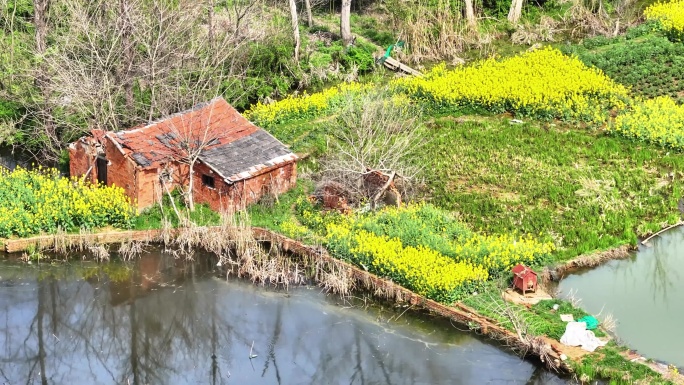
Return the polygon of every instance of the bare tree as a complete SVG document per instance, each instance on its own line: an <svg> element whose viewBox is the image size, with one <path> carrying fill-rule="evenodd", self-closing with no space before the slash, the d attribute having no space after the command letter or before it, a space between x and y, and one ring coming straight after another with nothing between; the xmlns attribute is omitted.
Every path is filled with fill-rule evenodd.
<svg viewBox="0 0 684 385"><path fill-rule="evenodd" d="M351 3L352 0L342 0L341 14L340 19L340 34L343 41L343 45L346 47L352 44L353 40L353 37L351 33L350 21Z"/></svg>
<svg viewBox="0 0 684 385"><path fill-rule="evenodd" d="M333 129L334 140L329 144L332 148L331 154L323 163L323 180L342 184L356 200L367 199L374 206L391 183L400 180L405 192L420 181L421 166L413 162L413 157L426 143L423 129L415 117L419 115L413 106L398 102L388 102L387 94L382 91L355 99L351 97L347 103L348 107L341 112ZM368 189L367 177L374 173L381 173L384 185Z"/></svg>
<svg viewBox="0 0 684 385"><path fill-rule="evenodd" d="M294 60L297 61L299 60L300 40L299 24L298 19L298 14L295 0L289 0L289 5L291 17L291 22L292 30L294 41Z"/></svg>
<svg viewBox="0 0 684 385"><path fill-rule="evenodd" d="M53 117L53 110L50 87L51 85L51 79L44 61L47 50L47 40L49 29L48 23L50 8L52 4L52 0L33 0L34 12L33 22L35 29L35 37L34 56L39 59L39 63L35 70L34 83L38 93L35 98L37 105L41 106L36 115L37 119L37 124L45 137L49 138L50 143L58 136L56 126ZM55 149L48 147L50 151Z"/></svg>
<svg viewBox="0 0 684 385"><path fill-rule="evenodd" d="M211 125L215 110L216 102L210 102L207 107L204 107L205 112L194 114L180 115L180 124L170 124L172 141L171 142L173 154L172 153L173 160L185 164L188 168L188 185L183 192L188 208L191 212L195 210L194 199L194 178L195 168L203 151L213 144L217 142L222 133L215 127Z"/></svg>
<svg viewBox="0 0 684 385"><path fill-rule="evenodd" d="M249 64L246 46L261 35L249 32L255 27L244 21L252 19L261 0L237 1L231 6L215 8L215 0L204 2L181 0L174 2L159 0L33 0L36 4L36 56L41 58L37 76L40 95L32 99L30 108L39 127L27 135L44 141L44 159L54 160L65 144L92 128L118 130L145 123L178 110L198 100L207 100L216 95L218 88L229 101L246 91L240 87L221 87L222 83L240 83ZM51 20L59 21L60 28L50 28ZM50 17L48 11L57 14Z"/></svg>

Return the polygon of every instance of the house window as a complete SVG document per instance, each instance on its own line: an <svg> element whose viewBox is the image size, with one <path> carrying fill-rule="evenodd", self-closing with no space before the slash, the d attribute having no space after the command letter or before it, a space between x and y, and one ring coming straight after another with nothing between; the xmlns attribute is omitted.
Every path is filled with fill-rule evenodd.
<svg viewBox="0 0 684 385"><path fill-rule="evenodd" d="M202 184L210 188L215 188L215 178L209 175L202 175Z"/></svg>

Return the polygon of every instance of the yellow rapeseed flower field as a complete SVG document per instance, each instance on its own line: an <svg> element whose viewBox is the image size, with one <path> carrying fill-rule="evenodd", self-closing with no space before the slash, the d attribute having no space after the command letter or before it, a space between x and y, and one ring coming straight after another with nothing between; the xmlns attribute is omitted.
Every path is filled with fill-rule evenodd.
<svg viewBox="0 0 684 385"><path fill-rule="evenodd" d="M491 59L482 61L473 65L449 70L442 65L436 67L424 77L407 77L393 81L394 88L411 96L414 100L426 102L436 108L447 110L486 110L497 113L510 112L520 116L531 116L543 118L560 118L568 120L597 121L601 122L606 120L608 115L605 111L614 108L622 108L627 97L627 89L611 80L599 70L587 67L578 58L566 56L554 48L543 48L499 61Z"/></svg>
<svg viewBox="0 0 684 385"><path fill-rule="evenodd" d="M684 106L677 104L671 97L665 96L633 103L632 109L617 116L614 123L609 127L609 131L613 132L632 139L654 143L669 148L680 150L684 150Z"/></svg>
<svg viewBox="0 0 684 385"><path fill-rule="evenodd" d="M43 232L54 232L59 228L68 231L84 228L92 228L108 226L128 227L133 219L134 212L129 199L121 188L93 185L76 178L65 178L60 176L58 171L54 169L39 168L31 171L19 167L11 172L4 170L0 171L0 237L18 236L22 237Z"/></svg>
<svg viewBox="0 0 684 385"><path fill-rule="evenodd" d="M657 20L665 31L673 32L673 36L681 40L684 35L684 0L674 0L676 1L662 2L658 2L647 7L644 13L645 17L649 20Z"/></svg>
<svg viewBox="0 0 684 385"><path fill-rule="evenodd" d="M304 93L300 95L291 95L282 100L273 103L265 104L260 102L254 105L243 114L246 118L263 127L269 127L273 125L295 120L310 118L314 118L337 107L341 107L340 103L343 98L351 94L358 94L366 92L372 88L372 84L363 84L362 83L343 83L334 87L329 88L321 92L310 94Z"/></svg>
<svg viewBox="0 0 684 385"><path fill-rule="evenodd" d="M328 234L326 238L329 244L345 244L348 259L366 269L380 276L388 278L417 293L438 301L449 303L457 300L477 289L488 277L487 271L483 267L463 262L456 262L450 258L426 247L404 247L400 240L376 235L366 231L362 230L351 233L346 225L332 224L329 228Z"/></svg>
<svg viewBox="0 0 684 385"><path fill-rule="evenodd" d="M336 255L381 276L388 278L416 292L436 300L448 303L476 290L481 283L494 276L499 276L518 263L530 265L538 263L555 250L553 243L539 241L532 235L516 236L504 234L488 235L470 231L445 212L427 204L416 204L398 208L386 208L375 213L325 216L315 220L311 211L305 210L302 215L305 222L318 226L325 221L325 242L331 252Z"/></svg>

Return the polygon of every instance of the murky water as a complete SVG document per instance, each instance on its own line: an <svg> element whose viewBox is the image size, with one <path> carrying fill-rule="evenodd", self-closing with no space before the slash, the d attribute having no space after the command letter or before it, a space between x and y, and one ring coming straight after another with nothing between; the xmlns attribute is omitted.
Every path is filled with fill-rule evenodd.
<svg viewBox="0 0 684 385"><path fill-rule="evenodd" d="M153 251L128 268L120 264L73 263L67 266L30 266L0 261L0 382L10 384L439 384L563 384L567 382L544 370L466 332L462 332L448 322L419 314L410 309L398 309L360 299L348 301L321 293L317 288L292 288L287 292L253 286L245 281L218 279L208 258L185 264Z"/></svg>
<svg viewBox="0 0 684 385"><path fill-rule="evenodd" d="M630 346L646 356L684 367L684 335L682 328L684 321L684 228L680 227L650 241L650 247L642 246L631 259L612 261L600 267L570 275L561 281L559 287L562 297L574 292L575 297L580 298L582 306L591 313L609 312L618 320L616 334Z"/></svg>

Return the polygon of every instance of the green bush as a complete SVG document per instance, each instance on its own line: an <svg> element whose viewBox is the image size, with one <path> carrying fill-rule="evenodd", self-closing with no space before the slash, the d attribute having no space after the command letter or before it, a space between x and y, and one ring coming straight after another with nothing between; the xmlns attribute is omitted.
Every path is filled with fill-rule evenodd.
<svg viewBox="0 0 684 385"><path fill-rule="evenodd" d="M361 73L372 71L374 67L374 61L373 54L376 48L367 43L357 41L356 45L348 47L341 57L341 62L348 70L355 64Z"/></svg>

